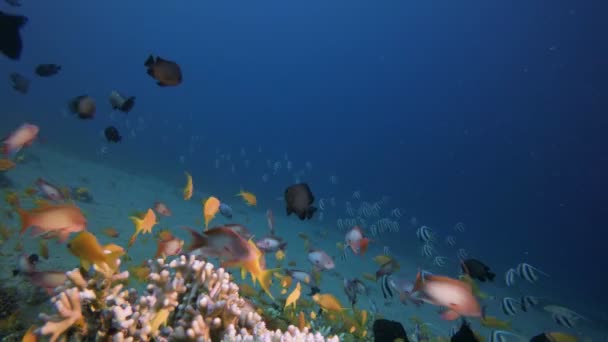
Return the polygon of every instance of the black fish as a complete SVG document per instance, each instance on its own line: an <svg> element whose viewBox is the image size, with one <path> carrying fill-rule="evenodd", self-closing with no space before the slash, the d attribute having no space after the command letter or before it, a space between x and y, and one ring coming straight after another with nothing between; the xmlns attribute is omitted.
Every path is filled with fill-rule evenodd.
<svg viewBox="0 0 608 342"><path fill-rule="evenodd" d="M479 341L472 330L471 329L469 323L465 320L463 319L459 330L451 337L450 342L479 342Z"/></svg>
<svg viewBox="0 0 608 342"><path fill-rule="evenodd" d="M476 259L467 259L462 261L461 266L464 273L468 275L472 278L485 282L486 280L493 281L496 275L491 271L489 267L480 261Z"/></svg>
<svg viewBox="0 0 608 342"><path fill-rule="evenodd" d="M112 91L109 97L109 101L112 107L112 109L117 110L117 109L125 113L131 111L134 106L135 102L135 96L128 97L124 96L116 91Z"/></svg>
<svg viewBox="0 0 608 342"><path fill-rule="evenodd" d="M150 55L144 64L147 68L147 73L153 78L158 81L157 84L162 87L167 86L176 86L182 83L182 74L181 69L178 64L172 61L166 60L162 58L157 56L156 59L154 56Z"/></svg>
<svg viewBox="0 0 608 342"><path fill-rule="evenodd" d="M27 94L29 87L30 82L28 79L21 75L17 73L11 73L9 76L11 83L12 88L19 92L23 94Z"/></svg>
<svg viewBox="0 0 608 342"><path fill-rule="evenodd" d="M0 49L4 55L13 60L17 60L20 59L23 46L20 34L20 29L26 24L28 20L25 16L5 14L6 13L0 11Z"/></svg>
<svg viewBox="0 0 608 342"><path fill-rule="evenodd" d="M48 77L52 76L56 74L61 70L61 66L56 64L41 64L36 67L35 72L38 76L44 77Z"/></svg>
<svg viewBox="0 0 608 342"><path fill-rule="evenodd" d="M378 319L374 321L373 326L374 342L391 342L397 339L401 339L405 342L409 342L406 332L402 324L396 321L392 321L384 319Z"/></svg>
<svg viewBox="0 0 608 342"><path fill-rule="evenodd" d="M301 183L290 186L285 191L286 212L288 216L294 213L298 216L300 220L311 219L317 208L310 205L314 202L314 197L309 187L306 183Z"/></svg>
<svg viewBox="0 0 608 342"><path fill-rule="evenodd" d="M119 142L123 139L122 138L118 130L113 126L110 126L106 128L104 132L105 136L109 143L110 142L115 142L115 143Z"/></svg>
<svg viewBox="0 0 608 342"><path fill-rule="evenodd" d="M547 334L543 333L540 334L535 336L530 339L530 342L550 342L553 340L548 338Z"/></svg>

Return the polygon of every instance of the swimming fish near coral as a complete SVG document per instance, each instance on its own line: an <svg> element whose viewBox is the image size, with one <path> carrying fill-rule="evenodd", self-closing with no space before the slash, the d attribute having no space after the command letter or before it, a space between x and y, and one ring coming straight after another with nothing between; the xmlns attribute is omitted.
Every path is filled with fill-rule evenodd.
<svg viewBox="0 0 608 342"><path fill-rule="evenodd" d="M184 200L190 200L193 194L193 180L191 175L187 172L185 172L186 178L186 184L183 190L183 196Z"/></svg>
<svg viewBox="0 0 608 342"><path fill-rule="evenodd" d="M156 215L152 209L148 209L146 213L143 218L141 218L134 216L129 217L134 224L135 232L130 238L128 246L132 246L136 239L141 232L142 234L151 233L152 229L157 223Z"/></svg>
<svg viewBox="0 0 608 342"><path fill-rule="evenodd" d="M87 231L82 231L69 242L67 246L71 253L80 259L82 267L86 270L88 270L92 264L104 271L109 271L114 270L118 267L117 260L125 253L121 246L113 244L109 244L105 246L101 246L95 236L91 233Z"/></svg>
<svg viewBox="0 0 608 342"><path fill-rule="evenodd" d="M71 204L63 204L59 205L47 204L27 211L20 208L17 208L21 221L21 229L20 234L23 234L28 228L33 227L33 235L48 238L57 237L61 243L67 240L69 234L79 232L85 230L87 222L81 210L77 207Z"/></svg>
<svg viewBox="0 0 608 342"><path fill-rule="evenodd" d="M296 303L299 298L300 298L301 292L301 286L299 282L296 285L295 289L290 294L287 298L286 301L284 308L286 308L291 305L293 304L293 308L294 312L296 308Z"/></svg>

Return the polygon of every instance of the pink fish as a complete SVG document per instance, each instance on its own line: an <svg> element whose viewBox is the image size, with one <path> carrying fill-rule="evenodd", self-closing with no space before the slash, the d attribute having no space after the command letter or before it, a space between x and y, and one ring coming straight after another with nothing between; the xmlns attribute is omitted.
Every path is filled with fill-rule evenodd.
<svg viewBox="0 0 608 342"><path fill-rule="evenodd" d="M62 271L36 271L24 274L33 284L40 287L45 290L47 294L52 295L55 288L64 284L67 279L67 275Z"/></svg>
<svg viewBox="0 0 608 342"><path fill-rule="evenodd" d="M367 250L368 246L370 240L363 236L362 230L358 226L354 226L350 231L346 233L345 237L345 241L346 245L350 246L354 254L359 254L364 255Z"/></svg>
<svg viewBox="0 0 608 342"><path fill-rule="evenodd" d="M64 201L65 198L59 188L55 186L41 178L38 178L35 184L42 195L46 198L55 201Z"/></svg>
<svg viewBox="0 0 608 342"><path fill-rule="evenodd" d="M321 250L310 250L308 254L308 260L312 263L314 268L321 271L334 269L335 265L333 260L325 251Z"/></svg>
<svg viewBox="0 0 608 342"><path fill-rule="evenodd" d="M31 145L37 137L39 131L39 127L35 125L27 123L24 123L18 128L9 135L9 137L4 140L3 153L6 155L14 154L20 151L24 147L32 146Z"/></svg>
<svg viewBox="0 0 608 342"><path fill-rule="evenodd" d="M454 320L461 316L472 317L481 317L481 307L473 295L471 286L465 282L444 276L439 276L427 274L423 274L419 271L417 275L415 284L413 290L423 301L433 305L442 306L446 308L441 317L447 320Z"/></svg>

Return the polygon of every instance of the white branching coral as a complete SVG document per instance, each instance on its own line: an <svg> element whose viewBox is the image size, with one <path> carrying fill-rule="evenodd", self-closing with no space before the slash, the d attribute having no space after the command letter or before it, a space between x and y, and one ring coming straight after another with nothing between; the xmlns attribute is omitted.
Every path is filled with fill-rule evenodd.
<svg viewBox="0 0 608 342"><path fill-rule="evenodd" d="M337 337L325 339L321 333L314 334L305 329L301 331L291 325L286 332L268 330L262 318L248 301L240 297L238 285L230 281L230 274L221 268L215 269L213 265L195 256L181 256L168 263L163 259L148 261L151 271L145 293L140 297L134 289L126 290L121 282L128 277L128 272L110 275L98 272L89 279L85 279L78 269L67 273L68 279L65 285L57 290L61 292L53 298L58 312L57 316L42 318L47 322L37 333L41 335L51 335L52 341L63 335L78 334L96 339L131 342L136 341L285 341L340 341Z"/></svg>

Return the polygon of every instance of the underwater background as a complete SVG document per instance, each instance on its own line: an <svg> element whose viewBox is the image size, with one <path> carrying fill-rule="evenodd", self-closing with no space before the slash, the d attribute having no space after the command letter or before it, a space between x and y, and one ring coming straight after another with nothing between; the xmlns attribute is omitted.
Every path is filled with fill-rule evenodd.
<svg viewBox="0 0 608 342"><path fill-rule="evenodd" d="M194 175L195 190L237 203L234 195L242 188L257 194L258 207L245 209L260 217L260 232L265 230L265 211L269 208L286 223L276 230L292 245L299 243L298 231L326 230L334 237L322 248L335 254L335 243L344 239L335 222L345 216L345 202L376 201L385 196L390 199L384 211L400 208L399 230L372 238L370 254L381 254L384 246L403 262L411 261L406 272L413 276L418 268L433 268L421 255L412 218L444 235L453 234L454 223L465 222L466 232L458 236L459 246L491 266L497 274L497 285L484 287L485 292L499 296L510 291L504 284L504 271L526 261L551 276L526 289L587 316L590 320L566 330L548 319L537 323L537 333L555 328L605 341L608 325L606 286L607 197L608 51L605 1L216 1L26 1L17 9L2 3L1 11L25 15L30 19L22 31L24 51L20 61L2 60L0 73L17 72L33 79L28 94L15 93L7 80L2 87L0 133L5 136L25 121L41 126L40 139L29 151L46 162L34 170L19 172L19 167L6 173L21 188L41 177L57 183L76 185L80 176L99 181L111 175L108 168L128 172L130 179L152 179L180 196L186 170ZM181 203L132 181L113 189L89 187L92 195L121 209L114 218L126 233L132 231L127 212L147 209L156 200L166 200L173 210L171 225L193 225L201 203L190 203L192 216L176 218ZM334 198L337 205L325 207L323 219L302 222L286 215L282 197L286 187L300 180L308 183L317 200ZM179 63L184 82L176 87L159 87L145 72L144 62L151 53ZM66 108L69 100L85 93L98 101L94 120L79 120ZM127 114L111 110L106 98L113 89L136 97L136 107ZM388 318L405 322L413 313L441 326L440 317L415 313L417 308L392 306ZM35 78L32 71L39 63L58 63L63 69L50 79ZM107 142L102 131L111 124L124 135L120 144ZM351 255L335 269L358 269L358 257ZM460 269L454 261L442 272L454 276ZM77 259L65 256L66 271L77 265ZM327 286L343 296L340 279ZM5 252L6 270L15 263ZM89 216L95 217L95 206L85 208ZM534 335L528 321L523 335ZM49 149L53 158L42 157ZM352 197L359 190L361 201Z"/></svg>

